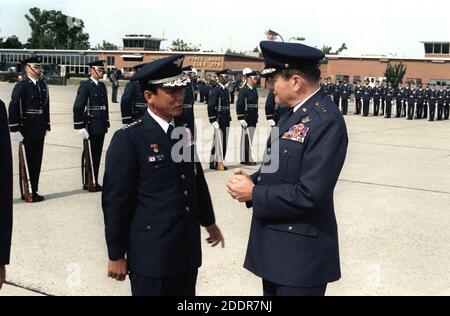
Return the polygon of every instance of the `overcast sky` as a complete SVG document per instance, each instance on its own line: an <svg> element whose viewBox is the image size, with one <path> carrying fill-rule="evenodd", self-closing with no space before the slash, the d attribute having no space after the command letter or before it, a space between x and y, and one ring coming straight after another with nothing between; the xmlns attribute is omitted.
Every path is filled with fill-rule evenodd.
<svg viewBox="0 0 450 316"><path fill-rule="evenodd" d="M85 31L89 33L92 47L104 40L122 46L121 37L126 34L150 34L156 37L165 36L168 40L162 47L170 46L170 41L179 38L195 44L201 44L204 50L224 51L230 47L234 50L252 50L264 37L264 31L270 28L280 33L287 40L292 37L299 36L306 38L305 44L318 47L329 45L335 49L345 42L349 48L344 55L379 54L393 54L404 57L423 57L424 51L421 41L450 41L450 2L443 0L430 0L422 2L386 0L366 1L329 1L261 0L257 1L241 0L215 1L195 0L166 0L162 1L114 0L57 0L2 0L2 8L0 12L0 36L4 37L15 34L25 43L30 34L30 29L24 16L32 6L37 6L43 9L61 10L65 14L81 18L85 23Z"/></svg>

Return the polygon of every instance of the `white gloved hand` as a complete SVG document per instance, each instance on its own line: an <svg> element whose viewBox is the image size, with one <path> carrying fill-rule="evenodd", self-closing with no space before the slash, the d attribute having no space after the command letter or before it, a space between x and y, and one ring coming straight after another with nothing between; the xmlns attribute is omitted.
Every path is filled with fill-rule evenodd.
<svg viewBox="0 0 450 316"><path fill-rule="evenodd" d="M14 133L10 133L11 138L14 142L15 141L19 143L22 143L24 139L23 135L19 132L12 132Z"/></svg>
<svg viewBox="0 0 450 316"><path fill-rule="evenodd" d="M218 130L220 127L219 123L217 121L213 123L212 122L212 126L216 129Z"/></svg>
<svg viewBox="0 0 450 316"><path fill-rule="evenodd" d="M83 139L89 139L89 135L88 131L84 128L82 129L81 129L78 131L80 135L81 135Z"/></svg>
<svg viewBox="0 0 450 316"><path fill-rule="evenodd" d="M240 124L244 129L248 127L248 123L244 120L240 120Z"/></svg>
<svg viewBox="0 0 450 316"><path fill-rule="evenodd" d="M273 127L277 126L276 125L276 122L274 120L270 120L268 121L270 126Z"/></svg>

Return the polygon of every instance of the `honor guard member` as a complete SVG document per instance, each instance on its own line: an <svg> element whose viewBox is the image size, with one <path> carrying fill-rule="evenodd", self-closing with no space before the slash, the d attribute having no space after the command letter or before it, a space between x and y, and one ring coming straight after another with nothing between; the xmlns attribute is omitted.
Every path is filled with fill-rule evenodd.
<svg viewBox="0 0 450 316"><path fill-rule="evenodd" d="M341 89L341 82L338 82L336 79L335 85L334 83L331 87L331 91L333 98L334 103L335 103L338 108L340 107Z"/></svg>
<svg viewBox="0 0 450 316"><path fill-rule="evenodd" d="M416 100L417 104L416 113L416 118L418 119L422 119L423 115L423 110L426 97L425 92L425 91L422 84L419 84L419 88L416 92Z"/></svg>
<svg viewBox="0 0 450 316"><path fill-rule="evenodd" d="M333 192L345 160L348 143L347 129L342 114L329 97L322 92L319 86L320 71L319 63L325 56L320 50L300 44L275 42L262 42L261 47L266 67L274 69L273 76L275 96L278 103L286 104L290 109L288 113L282 117L278 125L279 130L275 131L268 143L264 163L259 171L250 177L240 170L236 170L234 176L227 182L230 195L253 209L251 229L244 267L263 279L264 296L324 296L328 284L341 278L338 241L338 233L334 209Z"/></svg>
<svg viewBox="0 0 450 316"><path fill-rule="evenodd" d="M200 226L206 227L209 234L208 243L214 246L224 242L221 232L215 223L215 217L209 191L201 164L193 160L195 151L193 142L189 130L184 127L176 128L174 118L181 116L184 90L188 80L181 71L184 55L173 55L150 63L137 72L132 80L139 81L149 106L143 118L116 132L107 153L102 201L105 224L106 239L109 257L108 276L119 281L124 281L130 271L131 289L133 296L194 296L198 269L201 265L201 236ZM172 150L182 143L182 157L172 156ZM184 138L177 143L177 133L181 130Z"/></svg>
<svg viewBox="0 0 450 316"><path fill-rule="evenodd" d="M325 82L322 86L323 90L324 93L328 95L331 95L331 88L330 79L328 76L326 79L325 77Z"/></svg>
<svg viewBox="0 0 450 316"><path fill-rule="evenodd" d="M257 163L252 160L255 153L251 152L253 138L258 120L258 102L259 98L256 86L257 80L258 82L259 73L248 68L244 68L243 73L246 82L240 90L236 104L237 118L239 121L242 128L241 143L241 164L254 166Z"/></svg>
<svg viewBox="0 0 450 316"><path fill-rule="evenodd" d="M105 135L110 127L108 102L106 86L100 81L105 71L104 64L105 60L100 60L89 63L90 69L90 78L79 87L73 109L74 115L74 127L79 133L83 139L89 140L91 147L92 162L97 192L102 191L102 187L98 181L98 175L102 153ZM83 189L88 190L86 180L87 176L83 176Z"/></svg>
<svg viewBox="0 0 450 316"><path fill-rule="evenodd" d="M181 116L175 118L176 124L178 126L184 126L190 129L191 132L195 139L196 134L195 125L194 109L195 97L195 90L193 82L197 73L197 70L191 66L182 68L183 72L187 77L189 81L184 89L183 111Z"/></svg>
<svg viewBox="0 0 450 316"><path fill-rule="evenodd" d="M229 81L230 71L228 69L215 73L218 77L217 85L212 88L211 91L208 102L208 114L210 122L216 131L221 130L222 144L216 144L214 138L211 152L210 169L217 169L216 152L216 145L222 146L223 160L225 159L227 148L227 141L231 119L230 108L230 95L226 85ZM228 170L226 166L224 170Z"/></svg>
<svg viewBox="0 0 450 316"><path fill-rule="evenodd" d="M385 117L387 118L391 118L392 112L392 104L394 99L395 93L395 89L393 88L391 83L389 81L388 86L385 91L385 102L386 100Z"/></svg>
<svg viewBox="0 0 450 316"><path fill-rule="evenodd" d="M441 86L437 92L437 121L441 121L443 118L443 113L445 101L446 97L444 88Z"/></svg>
<svg viewBox="0 0 450 316"><path fill-rule="evenodd" d="M373 93L372 88L370 85L369 81L366 81L362 91L363 105L363 116L366 117L369 115L370 103L372 96Z"/></svg>
<svg viewBox="0 0 450 316"><path fill-rule="evenodd" d="M344 84L341 87L341 101L342 113L343 115L347 115L348 109L349 100L351 96L352 92L352 88L348 82L348 80L344 80Z"/></svg>
<svg viewBox="0 0 450 316"><path fill-rule="evenodd" d="M142 93L138 82L134 81L130 81L126 86L123 94L121 100L121 104L122 124L129 124L134 121L142 117L146 113L147 107L147 102L144 97ZM134 73L147 64L140 64L133 67Z"/></svg>
<svg viewBox="0 0 450 316"><path fill-rule="evenodd" d="M9 108L9 119L11 138L19 143L24 143L31 185L33 202L40 202L44 200L44 197L38 194L39 186L39 181L43 156L44 140L47 133L51 129L50 124L49 93L47 84L41 80L42 69L41 68L41 56L33 56L22 61L22 65L25 67L26 77L21 81L17 83L12 92L12 99ZM24 196L22 191L22 200L24 200Z"/></svg>
<svg viewBox="0 0 450 316"><path fill-rule="evenodd" d="M118 91L120 85L119 80L121 78L122 74L120 70L119 70L112 72L110 76L110 81L112 85L112 103L118 103L117 99Z"/></svg>
<svg viewBox="0 0 450 316"><path fill-rule="evenodd" d="M404 86L404 90L403 97L404 97L403 102L402 113L402 117L407 117L407 109L408 97L411 91L410 83L408 82L407 81L405 88Z"/></svg>
<svg viewBox="0 0 450 316"><path fill-rule="evenodd" d="M275 127L278 123L281 117L287 110L284 106L275 104L275 96L273 92L269 91L266 101L265 106L266 119L268 120L269 124L271 127Z"/></svg>
<svg viewBox="0 0 450 316"><path fill-rule="evenodd" d="M204 103L205 101L205 95L206 83L203 78L198 81L198 88L200 95L200 103Z"/></svg>
<svg viewBox="0 0 450 316"><path fill-rule="evenodd" d="M435 117L436 108L437 104L437 95L436 86L437 85L433 84L429 94L428 106L429 108L429 121L434 121Z"/></svg>
<svg viewBox="0 0 450 316"><path fill-rule="evenodd" d="M9 264L10 258L11 239L13 215L13 180L12 157L10 137L7 114L5 105L0 99L0 189L1 187L0 194L0 290L5 281L6 271L5 266Z"/></svg>
<svg viewBox="0 0 450 316"><path fill-rule="evenodd" d="M410 88L407 95L408 114L407 120L413 120L415 108L416 100L416 92L415 85L416 84L412 83L410 84Z"/></svg>
<svg viewBox="0 0 450 316"><path fill-rule="evenodd" d="M423 109L423 118L427 119L428 117L428 105L429 95L431 90L430 88L430 84L428 83L426 84L425 93L425 97Z"/></svg>
<svg viewBox="0 0 450 316"><path fill-rule="evenodd" d="M360 83L360 81L359 79L356 83L355 90L355 115L360 115L361 113L362 108L362 104L363 88Z"/></svg>
<svg viewBox="0 0 450 316"><path fill-rule="evenodd" d="M374 116L378 116L380 108L381 100L382 89L380 85L380 81L377 80L376 83L375 87L373 89L373 96L374 112Z"/></svg>
<svg viewBox="0 0 450 316"><path fill-rule="evenodd" d="M449 119L450 113L450 86L447 86L446 90L445 91L445 96L444 113L444 119L447 120Z"/></svg>
<svg viewBox="0 0 450 316"><path fill-rule="evenodd" d="M402 83L399 83L399 84L395 90L396 109L396 117L399 118L401 117L402 108L403 100L404 88L402 87Z"/></svg>
<svg viewBox="0 0 450 316"><path fill-rule="evenodd" d="M383 116L385 115L386 97L388 86L387 87L387 82L384 80L383 79L381 86L381 111L380 115Z"/></svg>

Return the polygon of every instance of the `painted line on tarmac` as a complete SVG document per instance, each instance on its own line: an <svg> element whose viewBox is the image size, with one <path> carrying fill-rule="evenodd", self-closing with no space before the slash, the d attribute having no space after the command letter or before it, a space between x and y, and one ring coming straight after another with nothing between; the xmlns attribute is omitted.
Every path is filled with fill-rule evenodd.
<svg viewBox="0 0 450 316"><path fill-rule="evenodd" d="M450 195L450 192L445 191L433 190L423 189L419 188L407 187L392 185L383 184L377 183L366 182L350 180L342 179L340 179L339 182L343 182L350 183L367 185L374 186L390 188L406 190L432 193Z"/></svg>
<svg viewBox="0 0 450 316"><path fill-rule="evenodd" d="M54 296L52 295L39 290L35 289L34 289L30 287L23 286L13 282L8 282L8 281L4 283L12 287L18 288L31 292L42 295L47 296Z"/></svg>
<svg viewBox="0 0 450 316"><path fill-rule="evenodd" d="M450 149L430 148L415 146L398 145L392 144L375 143L369 142L364 142L354 141L350 143L361 144L363 144L380 146L393 147L398 148L411 149L426 150L431 151L446 152L450 152Z"/></svg>

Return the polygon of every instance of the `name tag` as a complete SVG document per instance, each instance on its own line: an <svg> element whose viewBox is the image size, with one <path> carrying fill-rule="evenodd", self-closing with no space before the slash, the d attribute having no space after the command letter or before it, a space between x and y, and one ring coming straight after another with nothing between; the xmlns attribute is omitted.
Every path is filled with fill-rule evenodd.
<svg viewBox="0 0 450 316"><path fill-rule="evenodd" d="M164 162L166 159L164 154L159 155L149 156L148 157L148 162L151 163L155 163Z"/></svg>

